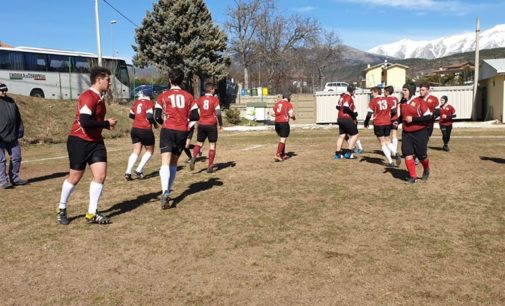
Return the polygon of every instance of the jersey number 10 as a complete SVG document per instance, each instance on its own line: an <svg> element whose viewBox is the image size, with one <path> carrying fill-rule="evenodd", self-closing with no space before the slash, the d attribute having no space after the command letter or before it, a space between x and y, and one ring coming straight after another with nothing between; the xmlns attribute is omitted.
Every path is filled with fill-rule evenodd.
<svg viewBox="0 0 505 306"><path fill-rule="evenodd" d="M169 97L171 101L172 108L181 108L181 109L185 107L185 99L183 95L176 94L178 95L170 95Z"/></svg>

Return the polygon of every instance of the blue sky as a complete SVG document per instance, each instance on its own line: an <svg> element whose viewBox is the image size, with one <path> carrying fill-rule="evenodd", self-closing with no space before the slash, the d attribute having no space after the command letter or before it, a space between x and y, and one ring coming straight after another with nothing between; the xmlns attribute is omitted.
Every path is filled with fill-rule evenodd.
<svg viewBox="0 0 505 306"><path fill-rule="evenodd" d="M486 0L452 0L446 1L434 0L276 0L281 12L287 16L294 14L316 18L326 30L334 30L338 33L343 43L358 49L365 50L380 44L393 42L405 38L418 40L428 39L474 31L476 18L480 17L482 31L504 22L505 0L492 1ZM2 24L2 32L0 41L16 46L26 46L83 51L96 53L97 48L95 22L94 0L17 0L15 5L4 5L0 13ZM104 2L100 0L100 7L102 42L102 51L104 55L118 54L129 62L134 53L131 47L134 42L135 26L121 16ZM151 10L154 0L106 0L139 26L147 10ZM215 21L222 26L226 20L226 9L234 4L234 0L207 0L206 3ZM111 20L117 20L116 24L111 24Z"/></svg>

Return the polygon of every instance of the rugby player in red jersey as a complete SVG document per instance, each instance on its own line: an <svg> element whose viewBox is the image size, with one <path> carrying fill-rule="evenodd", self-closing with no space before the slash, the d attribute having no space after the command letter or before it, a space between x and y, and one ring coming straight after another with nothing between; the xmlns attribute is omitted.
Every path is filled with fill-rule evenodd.
<svg viewBox="0 0 505 306"><path fill-rule="evenodd" d="M448 152L449 150L448 144L449 142L452 130L452 124L453 120L456 116L456 112L453 106L448 103L448 97L444 95L441 98L440 116L439 123L442 134L443 144L444 142L443 149L444 151Z"/></svg>
<svg viewBox="0 0 505 306"><path fill-rule="evenodd" d="M198 106L194 102L193 96L180 87L184 78L184 74L182 70L176 69L169 73L169 77L171 85L170 90L164 92L158 96L155 108L155 120L162 125L160 136L161 166L159 171L160 175L162 193L161 200L161 209L171 208L173 203L170 197L170 191L176 176L177 164L179 158L185 146L188 132L188 123L191 121L199 121Z"/></svg>
<svg viewBox="0 0 505 306"><path fill-rule="evenodd" d="M395 166L391 157L395 155L396 161L396 166L400 165L401 161L400 155L395 152L390 140L391 125L392 101L380 96L382 90L378 87L372 87L371 92L373 97L369 104L368 112L364 124L365 128L368 128L370 120L374 115L373 123L374 127L374 132L381 146L383 152L387 160L387 165L391 167Z"/></svg>
<svg viewBox="0 0 505 306"><path fill-rule="evenodd" d="M290 133L290 129L289 120L291 119L296 120L293 107L291 103L291 93L287 92L283 94L283 95L281 100L277 101L272 110L275 117L275 131L279 137L279 141L278 145L277 150L274 156L274 160L276 162L285 160L288 157L285 153L285 148L287 139Z"/></svg>
<svg viewBox="0 0 505 306"><path fill-rule="evenodd" d="M429 137L427 128L426 126L433 116L425 100L420 97L415 97L416 85L413 83L403 85L402 92L403 100L400 106L400 118L403 124L402 137L402 151L405 157L405 163L410 176L406 183L412 184L416 183L417 179L416 168L414 156L418 157L424 169L422 179L427 180L430 173L429 161L427 153L427 146Z"/></svg>
<svg viewBox="0 0 505 306"><path fill-rule="evenodd" d="M87 211L85 218L89 223L102 224L106 224L110 223L110 219L102 215L98 211L98 203L102 193L107 172L107 153L102 134L102 129L112 129L117 125L117 120L113 118L105 119L106 111L106 105L104 101L104 95L109 89L111 82L111 71L102 67L94 67L90 73L91 88L83 92L80 96L76 108L74 120L71 130L67 140L67 149L69 157L69 175L65 180L62 187L60 202L57 213L57 219L60 224L66 225L70 222L67 217L67 204L70 196L81 179L85 171L87 163L92 171L92 180L90 184L88 213Z"/></svg>
<svg viewBox="0 0 505 306"><path fill-rule="evenodd" d="M392 86L386 86L384 89L384 95L386 99L386 100L390 101L392 105L391 120L391 133L390 140L391 138L392 149L394 149L394 152L397 152L398 142L398 127L399 105L399 101L397 97L393 96L394 91L394 87ZM398 162L398 155L397 157L396 156ZM400 157L400 161L401 163L401 159Z"/></svg>
<svg viewBox="0 0 505 306"><path fill-rule="evenodd" d="M135 172L136 177L141 179L144 177L143 170L145 166L151 158L154 150L155 139L152 127L154 124L156 128L156 123L154 120L154 104L148 96L144 96L140 90L138 99L133 104L129 113L129 117L134 120L132 125L131 136L133 147L133 151L129 157L126 171L124 176L127 181L132 180L131 172L141 152L143 147L145 147L146 151L142 157L140 162Z"/></svg>
<svg viewBox="0 0 505 306"><path fill-rule="evenodd" d="M352 96L356 88L352 85L347 86L347 92L341 94L338 102L336 107L338 111L338 117L337 121L339 125L339 137L337 140L337 148L335 154L334 159L346 158L347 159L354 159L353 150L359 135L356 123L355 122L358 114L355 110L355 105ZM348 145L348 149L344 153L341 149L344 141L347 135L349 136Z"/></svg>
<svg viewBox="0 0 505 306"><path fill-rule="evenodd" d="M435 118L439 116L440 103L437 97L430 94L430 85L426 83L423 83L420 87L420 95L426 102L428 106L431 113L433 114L431 118L427 124L427 128L429 136L427 137L431 137L433 130L435 119Z"/></svg>
<svg viewBox="0 0 505 306"><path fill-rule="evenodd" d="M222 117L219 100L217 96L214 96L215 90L215 84L208 82L205 86L205 95L199 98L196 103L199 110L200 118L198 122L197 137L197 143L194 147L193 152L193 157L190 161L189 165L191 170L194 170L195 160L196 162L196 156L198 156L205 141L208 137L209 142L208 163L207 172L210 173L214 172L214 162L216 151L216 143L218 139L218 129L217 125L219 124L219 131L223 132L223 126Z"/></svg>

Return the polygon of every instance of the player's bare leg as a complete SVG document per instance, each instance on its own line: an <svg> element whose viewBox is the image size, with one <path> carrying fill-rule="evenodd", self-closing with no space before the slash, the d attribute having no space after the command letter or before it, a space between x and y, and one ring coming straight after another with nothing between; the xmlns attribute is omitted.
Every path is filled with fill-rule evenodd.
<svg viewBox="0 0 505 306"><path fill-rule="evenodd" d="M342 150L341 152L342 146L346 137L346 134L340 134L338 138L337 139L337 143L336 150L335 154L334 159L338 159L343 157Z"/></svg>
<svg viewBox="0 0 505 306"><path fill-rule="evenodd" d="M191 161L192 157L191 150L189 149L191 140L189 137L186 141L185 148L184 146L184 151L188 158L187 162L189 163Z"/></svg>
<svg viewBox="0 0 505 306"><path fill-rule="evenodd" d="M353 154L352 155L353 149L359 136L359 134L357 134L349 137L348 146L348 155L344 155L345 158L351 159L355 158Z"/></svg>

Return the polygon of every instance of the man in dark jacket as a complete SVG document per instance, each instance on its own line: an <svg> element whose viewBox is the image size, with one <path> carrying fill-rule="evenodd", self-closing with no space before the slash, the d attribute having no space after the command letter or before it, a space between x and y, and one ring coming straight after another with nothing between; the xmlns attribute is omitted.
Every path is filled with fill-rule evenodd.
<svg viewBox="0 0 505 306"><path fill-rule="evenodd" d="M19 144L18 139L22 138L24 134L24 129L19 110L13 99L7 96L7 86L0 82L0 188L5 189L13 187L13 185L24 185L28 182L20 178L19 174L21 162L21 148ZM6 156L5 151L10 155L10 163L7 177Z"/></svg>

